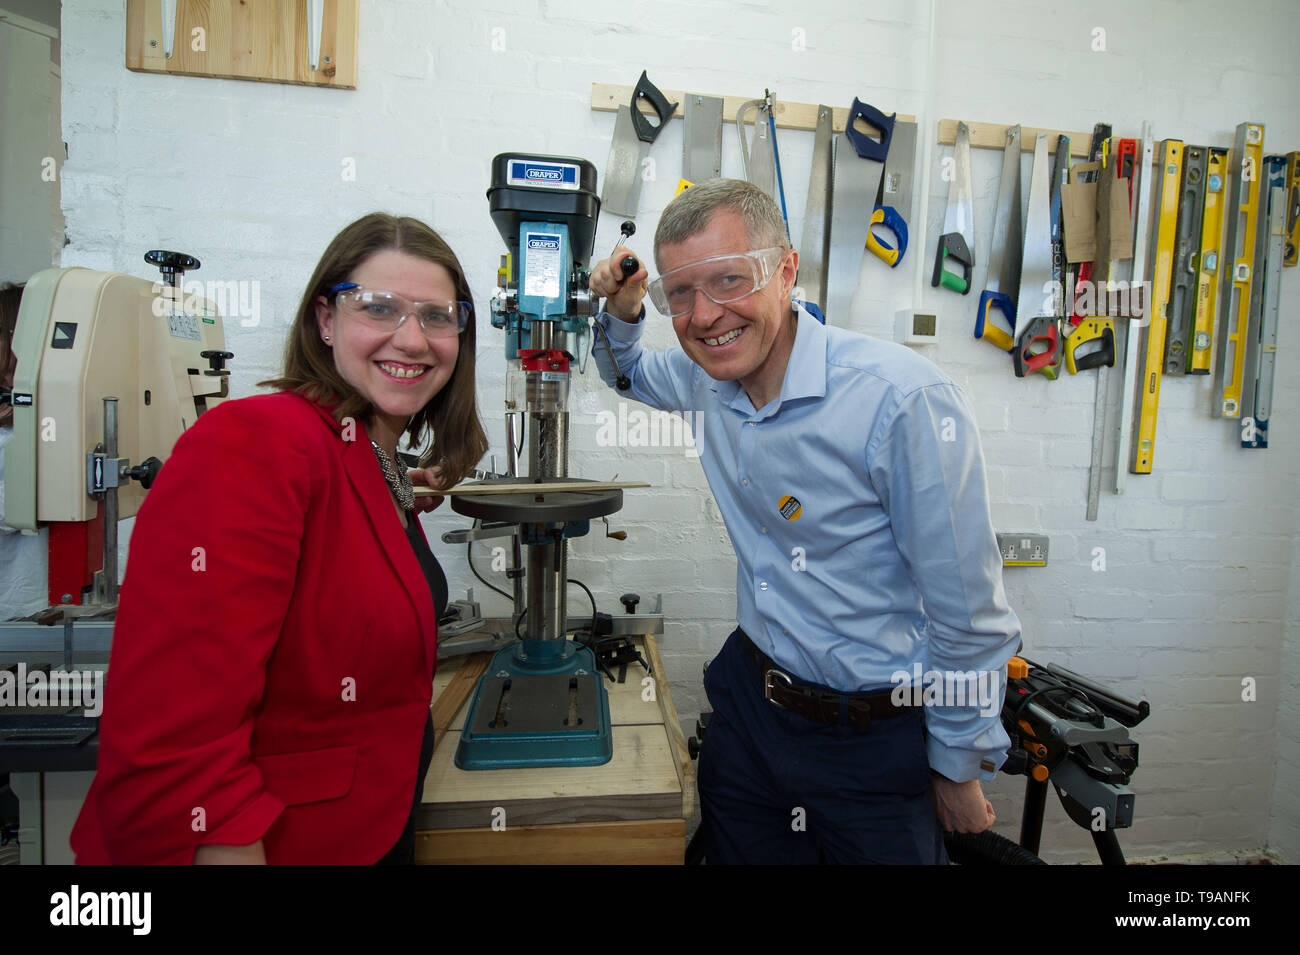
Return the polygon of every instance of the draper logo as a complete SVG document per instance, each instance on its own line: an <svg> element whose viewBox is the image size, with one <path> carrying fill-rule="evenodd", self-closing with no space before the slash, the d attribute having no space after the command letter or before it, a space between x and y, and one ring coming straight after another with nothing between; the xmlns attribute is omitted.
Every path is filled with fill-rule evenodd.
<svg viewBox="0 0 1300 955"><path fill-rule="evenodd" d="M151 892L81 892L78 885L73 884L69 892L57 892L51 895L50 924L56 926L131 926L134 935L148 935L151 930Z"/></svg>
<svg viewBox="0 0 1300 955"><path fill-rule="evenodd" d="M539 163L517 160L512 160L508 166L507 184L538 188L574 190L579 189L579 170L577 166L565 164Z"/></svg>
<svg viewBox="0 0 1300 955"><path fill-rule="evenodd" d="M535 238L529 237L527 245L530 250L535 250L558 251L560 247L560 241L556 238Z"/></svg>

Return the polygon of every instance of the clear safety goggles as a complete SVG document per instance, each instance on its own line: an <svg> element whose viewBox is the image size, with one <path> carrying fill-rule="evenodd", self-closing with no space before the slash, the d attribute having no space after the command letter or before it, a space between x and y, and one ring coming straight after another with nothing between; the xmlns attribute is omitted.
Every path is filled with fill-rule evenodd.
<svg viewBox="0 0 1300 955"><path fill-rule="evenodd" d="M716 304L723 305L736 301L761 290L769 283L787 250L780 247L771 247L744 253L713 256L670 270L649 283L648 294L656 309L663 315L674 318L687 314L693 309L697 289Z"/></svg>
<svg viewBox="0 0 1300 955"><path fill-rule="evenodd" d="M408 316L415 316L426 338L438 338L455 336L467 326L473 309L469 302L414 302L393 292L362 288L354 283L340 283L329 290L339 309L366 326L382 332L394 332Z"/></svg>

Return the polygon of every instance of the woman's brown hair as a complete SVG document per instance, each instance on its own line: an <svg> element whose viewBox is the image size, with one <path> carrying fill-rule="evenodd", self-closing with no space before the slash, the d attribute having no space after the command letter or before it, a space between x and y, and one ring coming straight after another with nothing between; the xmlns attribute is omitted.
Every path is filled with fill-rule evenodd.
<svg viewBox="0 0 1300 955"><path fill-rule="evenodd" d="M359 394L337 371L331 349L320 339L315 312L316 297L326 296L334 285L349 281L351 273L372 255L385 250L397 250L444 266L451 275L459 301L474 302L463 271L453 251L432 228L413 218L372 212L343 229L327 247L307 286L289 334L283 375L257 384L296 393L330 408L336 419L368 420L374 412L373 404ZM460 335L457 360L450 379L434 398L411 418L405 433L414 447L424 443L427 429L434 436L430 448L421 456L420 465L440 467L447 487L467 477L488 449L488 442L477 413L475 386L475 318L473 313Z"/></svg>

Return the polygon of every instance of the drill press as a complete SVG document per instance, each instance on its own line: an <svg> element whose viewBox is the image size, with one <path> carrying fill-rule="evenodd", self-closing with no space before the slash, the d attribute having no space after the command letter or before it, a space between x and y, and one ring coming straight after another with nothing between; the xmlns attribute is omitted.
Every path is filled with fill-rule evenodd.
<svg viewBox="0 0 1300 955"><path fill-rule="evenodd" d="M458 513L481 520L513 525L516 644L498 650L471 701L455 760L462 770L604 764L612 755L608 698L592 651L566 638L567 540L588 534L590 522L622 509L622 490L583 490L583 480L568 477L568 395L572 363L585 367L595 302L586 285L599 208L595 167L586 160L508 153L495 156L488 195L491 215L507 247L491 309L493 326L505 330L507 370L506 397L507 473L490 484L517 484L520 492L455 496L450 503ZM526 430L528 476L518 474L518 435ZM536 493L527 486L542 483L574 485L571 491ZM526 553L524 573L520 575L521 550Z"/></svg>

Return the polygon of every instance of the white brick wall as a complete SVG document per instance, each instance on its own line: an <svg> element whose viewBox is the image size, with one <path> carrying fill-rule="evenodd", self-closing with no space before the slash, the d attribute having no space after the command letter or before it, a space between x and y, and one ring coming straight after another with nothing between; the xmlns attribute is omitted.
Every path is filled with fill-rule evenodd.
<svg viewBox="0 0 1300 955"><path fill-rule="evenodd" d="M566 0L361 3L358 90L351 92L129 73L123 66L124 15L121 0L90 0L64 7L64 204L71 243L63 263L148 274L139 256L150 247L178 248L202 258L201 279L261 281L262 321L256 328L227 324L237 395L278 368L286 325L325 242L344 224L375 208L425 217L458 250L481 308L487 304L501 247L484 198L491 155L528 150L588 157L603 171L614 115L589 110L592 81L633 83L643 67L661 87L755 96L770 85L782 99L847 105L854 94L900 112L920 114L933 84L938 116L1084 130L1100 119L1132 137L1149 118L1157 135L1228 146L1238 121L1263 120L1269 150L1300 148L1295 99L1300 12L1291 4L1259 2L1225 22L1217 4L1099 2L1044 5L1033 0L938 0L937 71L928 74L926 5L906 2L769 4L634 3L628 12ZM1121 692L1150 699L1154 715L1134 733L1142 748L1135 826L1120 839L1129 856L1273 847L1300 859L1300 712L1295 701L1300 633L1300 552L1295 549L1300 347L1293 296L1285 295L1272 451L1242 453L1228 424L1210 420L1204 380L1165 382L1153 475L1131 476L1123 499L1104 494L1097 523L1083 520L1094 379L1016 381L1004 357L971 339L973 300L927 289L918 305L940 312L940 344L926 352L968 390L979 414L998 528L1051 535L1051 564L1006 573L1008 595L1024 621L1027 653L1101 676ZM630 532L624 545L595 535L573 544L571 565L612 612L620 593L664 594L666 666L687 731L705 702L698 673L734 623L734 557L697 463L679 450L600 448L584 429L617 400L591 374L573 387L575 470L585 476L649 479L654 493L631 493L614 523ZM831 320L882 337L892 336L894 310L912 303L912 271L888 272L872 261L857 314ZM682 124L672 122L654 149L660 175L644 187L636 246L647 251L657 215L676 188ZM974 150L976 288L983 286L1000 157L995 151ZM481 408L502 462L500 337L486 327L480 333ZM800 235L811 135L781 131L780 144L793 235ZM1088 837L1050 801L1042 853L1052 861L1094 858ZM936 146L929 183L928 244L909 253L929 264L947 196ZM988 786L1004 834L1017 834L1022 780L1003 776ZM439 546L455 594L473 584L459 548ZM724 129L724 174L739 174L734 126ZM464 523L445 509L425 522L431 537ZM619 220L610 217L597 233L597 255L612 247ZM1258 703L1239 702L1243 676L1258 679ZM648 338L666 347L672 332L656 322ZM1106 572L1093 572L1094 547L1106 548ZM490 613L505 603L475 586ZM1097 27L1105 30L1106 53L1091 50ZM356 160L355 183L339 174L348 158Z"/></svg>

